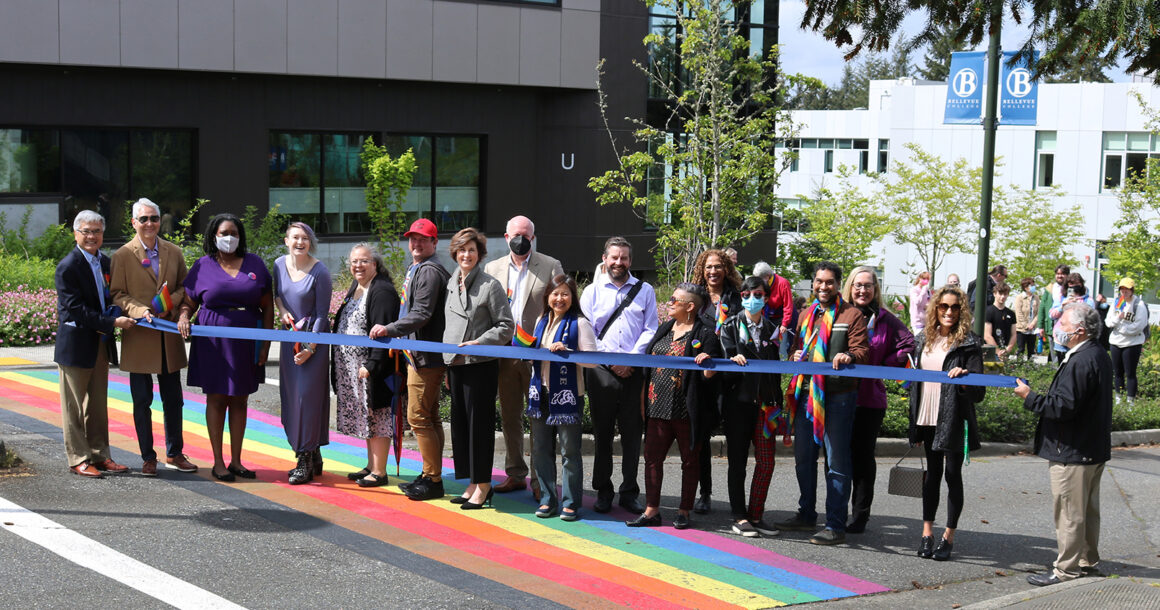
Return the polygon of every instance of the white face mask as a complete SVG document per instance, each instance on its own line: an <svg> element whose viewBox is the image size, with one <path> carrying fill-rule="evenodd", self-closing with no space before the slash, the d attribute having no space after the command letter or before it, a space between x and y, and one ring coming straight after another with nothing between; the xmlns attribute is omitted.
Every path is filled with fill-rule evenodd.
<svg viewBox="0 0 1160 610"><path fill-rule="evenodd" d="M216 245L219 251L229 254L234 253L239 243L239 238L235 236L228 236L218 236L216 239Z"/></svg>

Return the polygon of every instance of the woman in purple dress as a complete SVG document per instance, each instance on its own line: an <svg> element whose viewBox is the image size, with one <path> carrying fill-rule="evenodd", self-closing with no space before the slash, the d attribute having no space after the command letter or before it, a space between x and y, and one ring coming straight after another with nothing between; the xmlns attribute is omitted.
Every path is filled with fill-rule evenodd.
<svg viewBox="0 0 1160 610"><path fill-rule="evenodd" d="M281 419L289 443L297 458L296 467L288 473L288 482L293 485L306 483L322 472L321 446L329 443L329 351L327 346L308 342L287 342L280 343L280 375ZM311 254L317 250L317 240L311 228L303 222L293 222L288 226L285 238L288 254L275 260L273 272L275 301L286 329L320 333L329 332L329 309L332 293L332 282L327 266Z"/></svg>
<svg viewBox="0 0 1160 610"><path fill-rule="evenodd" d="M256 255L246 253L245 231L240 219L231 214L219 214L210 221L204 236L203 249L205 255L194 263L184 281L187 298L180 311L178 327L184 337L189 337L191 317L196 306L198 323L202 325L271 329L274 318L271 277L263 261ZM191 343L187 384L202 388L206 396L206 427L214 456L213 477L223 481L233 481L235 477L256 478L255 473L241 465L241 455L247 416L247 399L264 380L264 367L269 353L269 343L246 340L194 337ZM230 420L231 461L227 467L223 457L223 434L227 411Z"/></svg>

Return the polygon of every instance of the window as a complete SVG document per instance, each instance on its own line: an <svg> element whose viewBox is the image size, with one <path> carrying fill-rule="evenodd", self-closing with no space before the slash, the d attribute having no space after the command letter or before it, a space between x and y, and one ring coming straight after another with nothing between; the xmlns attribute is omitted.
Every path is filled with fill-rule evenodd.
<svg viewBox="0 0 1160 610"><path fill-rule="evenodd" d="M824 151L824 172L829 173L833 172L834 166L834 152L831 148Z"/></svg>
<svg viewBox="0 0 1160 610"><path fill-rule="evenodd" d="M1127 178L1141 175L1146 171L1149 159L1160 159L1160 137L1144 132L1104 132L1103 137L1103 172L1102 189L1119 188Z"/></svg>
<svg viewBox="0 0 1160 610"><path fill-rule="evenodd" d="M271 132L269 158L269 204L271 208L276 205L293 219L305 222L321 233L364 232L371 231L366 217L365 182L361 172L359 157L363 142L369 134L339 134Z"/></svg>
<svg viewBox="0 0 1160 610"><path fill-rule="evenodd" d="M416 158L417 168L414 183L403 206L409 221L421 216L432 219L442 232L454 232L463 228L480 225L480 192L483 163L482 158L482 137L472 136L387 135L383 141L390 155L398 155L411 148Z"/></svg>
<svg viewBox="0 0 1160 610"><path fill-rule="evenodd" d="M95 210L105 218L107 225L115 229L107 234L112 240L121 237L119 228L127 225L128 201L146 196L158 204L162 213L162 233L171 232L180 218L191 208L194 198L194 132L187 130L99 129L53 128L22 129L0 129L0 195L21 193L60 194L64 199L59 220L68 223L81 209Z"/></svg>
<svg viewBox="0 0 1160 610"><path fill-rule="evenodd" d="M55 130L0 129L0 193L31 193L56 192L60 190L60 165L59 132Z"/></svg>
<svg viewBox="0 0 1160 610"><path fill-rule="evenodd" d="M1035 182L1032 188L1049 187L1054 184L1053 176L1054 154L1056 147L1056 132L1036 132Z"/></svg>
<svg viewBox="0 0 1160 610"><path fill-rule="evenodd" d="M801 209L806 204L801 199L793 198L782 198L780 201L783 212L781 216L771 214L771 229L783 232L809 232L809 223Z"/></svg>
<svg viewBox="0 0 1160 610"><path fill-rule="evenodd" d="M858 170L859 174L863 174L867 173L869 164L869 150L860 150L859 153L859 163Z"/></svg>
<svg viewBox="0 0 1160 610"><path fill-rule="evenodd" d="M878 165L877 169L878 173L885 173L888 169L889 145L889 139L878 139Z"/></svg>

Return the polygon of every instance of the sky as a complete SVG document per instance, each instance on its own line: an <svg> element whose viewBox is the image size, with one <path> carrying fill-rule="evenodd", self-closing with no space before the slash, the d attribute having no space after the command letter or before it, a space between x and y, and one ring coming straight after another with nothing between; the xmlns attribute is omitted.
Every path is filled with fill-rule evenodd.
<svg viewBox="0 0 1160 610"><path fill-rule="evenodd" d="M805 4L800 0L781 0L780 5L780 20L779 41L781 45L782 68L787 72L815 76L828 85L836 85L840 80L844 62L843 57L844 53L831 42L826 40L819 34L803 30L799 27ZM1003 50L1016 50L1027 37L1027 29L1015 23L1008 18L1005 22L1001 38ZM922 29L923 14L911 14L903 23L903 30L912 34ZM1108 77L1117 82L1131 81L1131 77L1121 70L1107 72ZM920 64L924 53L919 52L912 55L914 61ZM986 41L976 50L986 51Z"/></svg>

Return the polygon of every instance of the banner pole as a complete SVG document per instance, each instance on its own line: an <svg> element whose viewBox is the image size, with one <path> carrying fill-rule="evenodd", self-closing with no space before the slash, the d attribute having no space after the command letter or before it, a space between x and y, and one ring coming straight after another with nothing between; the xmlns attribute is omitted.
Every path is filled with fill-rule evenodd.
<svg viewBox="0 0 1160 610"><path fill-rule="evenodd" d="M1000 36L1003 3L997 0L991 0L990 33L989 48L987 54L987 77L985 117L983 122L984 138L978 249L977 256L977 274L975 283L974 332L981 337L984 331L986 306L994 298L988 291L989 252L994 173L995 145L997 122L997 103L999 84L1000 52Z"/></svg>

